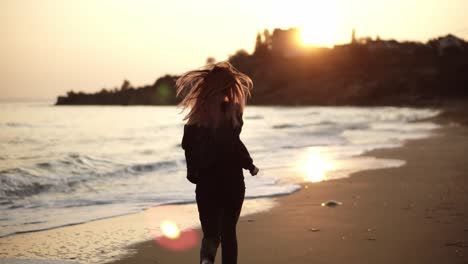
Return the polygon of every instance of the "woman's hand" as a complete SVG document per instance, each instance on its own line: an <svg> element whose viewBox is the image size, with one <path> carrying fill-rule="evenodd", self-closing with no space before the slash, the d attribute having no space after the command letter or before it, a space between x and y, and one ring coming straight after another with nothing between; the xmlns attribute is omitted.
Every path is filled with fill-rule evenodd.
<svg viewBox="0 0 468 264"><path fill-rule="evenodd" d="M253 166L253 167L250 171L251 176L254 176L258 174L259 170L259 168L254 165Z"/></svg>

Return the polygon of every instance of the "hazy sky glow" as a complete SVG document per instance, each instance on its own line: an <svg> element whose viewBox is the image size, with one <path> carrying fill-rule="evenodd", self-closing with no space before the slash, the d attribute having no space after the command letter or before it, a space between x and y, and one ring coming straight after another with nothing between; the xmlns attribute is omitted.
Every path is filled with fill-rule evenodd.
<svg viewBox="0 0 468 264"><path fill-rule="evenodd" d="M222 61L240 49L253 50L256 33L260 30L278 28L301 27L309 33L308 42L322 45L349 42L352 27L357 29L358 36L379 35L383 38L426 41L430 38L453 33L463 38L468 39L468 22L465 16L468 5L466 0L331 0L314 1L294 0L239 0L233 1L210 0L1 0L0 5L0 33L2 37L0 44L0 98L54 98L71 90L92 91L119 86L126 77L134 85L152 84L158 77L166 73L177 74L203 65L209 55Z"/></svg>

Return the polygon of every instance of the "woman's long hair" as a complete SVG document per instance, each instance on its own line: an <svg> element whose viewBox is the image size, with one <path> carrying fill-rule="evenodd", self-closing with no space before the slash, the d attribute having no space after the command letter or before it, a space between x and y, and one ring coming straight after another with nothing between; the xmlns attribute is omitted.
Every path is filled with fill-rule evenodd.
<svg viewBox="0 0 468 264"><path fill-rule="evenodd" d="M188 124L194 124L206 127L218 127L222 120L227 119L235 126L240 125L239 114L243 113L247 97L250 96L250 91L253 86L252 80L246 75L240 72L228 62L221 62L214 64L210 64L200 69L187 72L177 79L176 85L177 91L177 96L183 98L179 104L184 110L190 108L189 113L185 116L184 120L188 120ZM221 104L226 103L225 111L222 111Z"/></svg>

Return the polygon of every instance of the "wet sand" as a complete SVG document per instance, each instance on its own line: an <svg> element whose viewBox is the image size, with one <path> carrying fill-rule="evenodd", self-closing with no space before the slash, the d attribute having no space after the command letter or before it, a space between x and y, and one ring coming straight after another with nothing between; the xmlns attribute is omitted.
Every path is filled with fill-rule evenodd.
<svg viewBox="0 0 468 264"><path fill-rule="evenodd" d="M436 131L434 136L426 139L410 141L401 148L375 151L365 154L372 156L407 160L407 164L403 167L360 172L345 179L304 185L302 190L296 193L279 199L279 205L267 212L241 218L238 227L239 251L239 263L416 263L468 263L468 127L455 125L445 120L444 127ZM137 253L112 264L149 263L198 263L198 247L182 252L176 252L165 249L152 242L146 242L131 246ZM333 208L322 207L321 203L332 198L344 204ZM220 263L219 252L216 260Z"/></svg>
<svg viewBox="0 0 468 264"><path fill-rule="evenodd" d="M359 172L349 178L319 183L304 184L302 190L293 194L275 199L278 205L269 211L242 217L238 226L239 252L239 263L450 263L468 263L468 127L456 125L444 118L438 121L445 125L430 138L410 141L401 148L373 151L365 155L387 158L407 160L407 164L403 167ZM94 263L109 261L114 264L163 263L198 263L198 245L193 245L189 250L175 251L164 248L154 241L152 230L159 228L151 225L176 212L182 218L197 217L195 205L179 205L152 209L138 214L123 216L45 231L0 238L0 257L58 259ZM322 207L321 203L331 199L344 203L334 208ZM128 245L128 250L118 251L123 245ZM194 234L200 235L199 231L195 229ZM188 227L180 221L181 227ZM248 213L248 205L244 213ZM220 264L219 252L217 260Z"/></svg>

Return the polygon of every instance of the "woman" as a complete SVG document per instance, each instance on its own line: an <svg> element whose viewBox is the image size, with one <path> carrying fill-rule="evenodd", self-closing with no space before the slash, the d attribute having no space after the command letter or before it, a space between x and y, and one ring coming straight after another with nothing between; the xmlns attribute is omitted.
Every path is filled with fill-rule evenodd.
<svg viewBox="0 0 468 264"><path fill-rule="evenodd" d="M182 97L181 107L190 109L185 119L187 123L184 127L184 135L182 141L182 147L185 151L187 166L187 179L196 185L196 198L203 235L200 253L200 263L205 264L213 263L220 241L222 248L222 264L237 263L237 248L236 227L244 199L245 187L242 169L247 169L253 177L260 170L255 166L245 146L239 138L243 124L242 117L246 99L253 85L251 79L237 70L229 62L221 62L201 69L187 72L176 81L177 95Z"/></svg>

